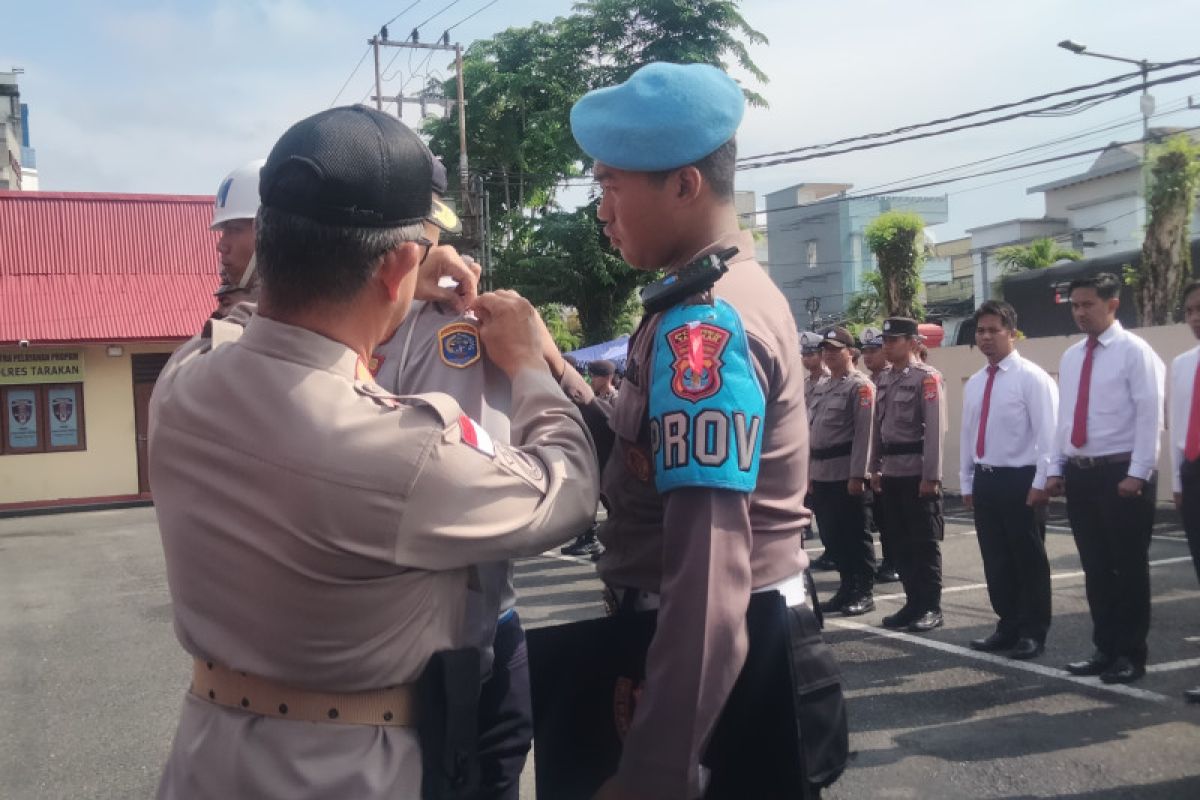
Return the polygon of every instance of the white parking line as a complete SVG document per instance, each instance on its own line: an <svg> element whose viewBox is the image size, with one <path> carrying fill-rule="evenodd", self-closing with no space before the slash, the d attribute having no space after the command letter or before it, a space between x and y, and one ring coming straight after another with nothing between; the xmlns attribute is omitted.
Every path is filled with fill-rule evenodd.
<svg viewBox="0 0 1200 800"><path fill-rule="evenodd" d="M1094 677L1080 677L1071 675L1065 671L1026 661L1020 661L997 655L975 651L965 647L905 633L878 628L874 626L849 620L825 617L826 624L845 629L869 633L876 636L904 641L934 650L961 656L996 666L1005 667L1023 671L1044 677L1057 679L1122 696L1157 703L1172 703L1174 698L1123 684L1106 684Z"/></svg>
<svg viewBox="0 0 1200 800"><path fill-rule="evenodd" d="M946 587L942 589L942 594L978 590L987 588L986 582ZM1148 565L1152 567L1192 561L1191 556L1182 556L1150 561ZM1082 571L1051 573L1051 580L1059 580L1082 577L1086 574ZM873 596L876 601L885 600L902 600L907 597L903 592L891 594L877 595Z"/></svg>
<svg viewBox="0 0 1200 800"><path fill-rule="evenodd" d="M1159 673L1162 672L1167 672L1200 666L1200 658L1193 658L1169 662L1147 665L1147 672Z"/></svg>

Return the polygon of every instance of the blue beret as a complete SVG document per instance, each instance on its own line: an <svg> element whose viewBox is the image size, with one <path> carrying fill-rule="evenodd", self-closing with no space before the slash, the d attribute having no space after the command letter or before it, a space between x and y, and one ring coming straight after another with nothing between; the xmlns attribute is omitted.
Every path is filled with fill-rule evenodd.
<svg viewBox="0 0 1200 800"><path fill-rule="evenodd" d="M644 172L668 170L694 163L712 153L734 136L744 113L744 96L739 86L722 70L706 64L677 64L661 62L646 65L635 72L625 83L592 91L583 96L572 108L570 117L573 135L585 153L595 160L619 169Z"/></svg>

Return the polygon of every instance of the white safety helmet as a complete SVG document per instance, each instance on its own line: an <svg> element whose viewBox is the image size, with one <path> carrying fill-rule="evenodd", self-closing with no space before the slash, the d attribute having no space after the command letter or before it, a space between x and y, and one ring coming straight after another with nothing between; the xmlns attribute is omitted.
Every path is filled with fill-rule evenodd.
<svg viewBox="0 0 1200 800"><path fill-rule="evenodd" d="M258 159L236 169L226 176L219 186L216 194L210 230L215 230L223 223L230 220L255 218L260 205L259 186L260 171L266 159Z"/></svg>

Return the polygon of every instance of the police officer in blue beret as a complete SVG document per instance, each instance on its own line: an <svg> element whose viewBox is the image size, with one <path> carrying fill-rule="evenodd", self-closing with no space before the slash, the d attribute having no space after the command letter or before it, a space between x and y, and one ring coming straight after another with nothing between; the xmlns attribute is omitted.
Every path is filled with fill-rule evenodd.
<svg viewBox="0 0 1200 800"><path fill-rule="evenodd" d="M644 660L645 681L633 695L637 706L615 709L624 742L618 766L596 797L689 800L696 798L810 797L837 778L846 762L848 740L838 668L805 601L806 556L801 546L808 455L804 379L797 328L786 299L755 260L752 235L740 229L734 204L735 134L744 112L744 94L735 82L713 65L656 63L641 68L624 83L588 93L571 109L572 134L590 158L603 195L597 213L607 236L628 264L643 270L667 270L663 285L679 282L682 269L721 252L728 269L710 290L679 296L673 306L648 311L630 341L625 383L611 408L596 402L581 377L548 345L547 360L567 392L583 406L604 463L602 491L610 506L598 568L614 607L630 613L655 609L658 623ZM537 732L541 789L543 743ZM787 685L772 682L780 666ZM539 688L534 664L535 721Z"/></svg>

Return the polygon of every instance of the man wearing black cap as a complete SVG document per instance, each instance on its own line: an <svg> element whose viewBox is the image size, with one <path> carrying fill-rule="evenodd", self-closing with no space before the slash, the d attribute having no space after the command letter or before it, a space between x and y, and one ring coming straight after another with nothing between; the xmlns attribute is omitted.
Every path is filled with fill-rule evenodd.
<svg viewBox="0 0 1200 800"><path fill-rule="evenodd" d="M185 344L163 371L151 402L150 465L178 639L193 659L193 678L159 790L159 798L412 798L474 783L479 655L462 623L473 564L541 552L590 520L597 500L595 454L581 418L544 366L533 307L509 292L473 298L475 274L460 261L439 253L436 270L421 267L432 247L422 223L431 211L431 157L417 136L392 117L361 107L333 108L297 123L278 141L261 171L257 250L263 282L261 306L234 341ZM446 395L396 396L374 383L364 363L403 314L414 296L476 310L488 358L511 380L514 447L496 442ZM458 290L437 287L442 276L457 280Z"/></svg>
<svg viewBox="0 0 1200 800"><path fill-rule="evenodd" d="M617 399L618 392L614 385L614 378L616 371L616 365L610 360L601 359L588 363L588 373L591 380L592 389L597 399L605 402L612 403Z"/></svg>
<svg viewBox="0 0 1200 800"><path fill-rule="evenodd" d="M805 554L801 546L808 436L798 335L787 301L754 259L753 238L739 227L733 203L737 132L745 97L730 76L709 65L655 63L642 67L621 85L592 91L572 108L572 131L585 153L595 160L594 174L603 192L597 214L610 240L632 267L671 273L657 286L667 292L690 263L718 271L710 255L729 269L710 289L684 291L662 308L647 313L630 341L625 382L610 413L595 401L580 375L569 369L545 332L546 357L569 395L579 396L605 462L603 491L611 513L599 535L606 548L597 565L616 609L629 616L654 611L657 625L644 660L644 682L606 720L617 719L622 737L619 765L596 797L667 799L808 796L840 775L849 748L838 671L804 599ZM757 680L755 655L764 651L773 666L783 666L782 681ZM532 647L535 717L538 706L538 655ZM543 739L538 738L539 784L542 778Z"/></svg>
<svg viewBox="0 0 1200 800"><path fill-rule="evenodd" d="M840 574L840 584L835 594L821 605L822 612L840 612L848 616L860 615L874 609L873 590L875 560L872 540L866 526L864 493L875 403L875 389L865 375L851 368L851 349L856 345L853 337L845 328L835 327L825 333L821 347L824 362L830 372L829 380L812 401L810 464L813 506L827 551L831 551Z"/></svg>
<svg viewBox="0 0 1200 800"><path fill-rule="evenodd" d="M942 625L940 540L944 537L941 492L943 439L946 425L945 394L940 372L917 359L918 331L916 320L893 316L883 324L884 352L892 368L880 381L871 459L872 489L882 494L885 525L891 540L891 549L905 590L906 602L901 610L882 619L885 627L923 633Z"/></svg>

